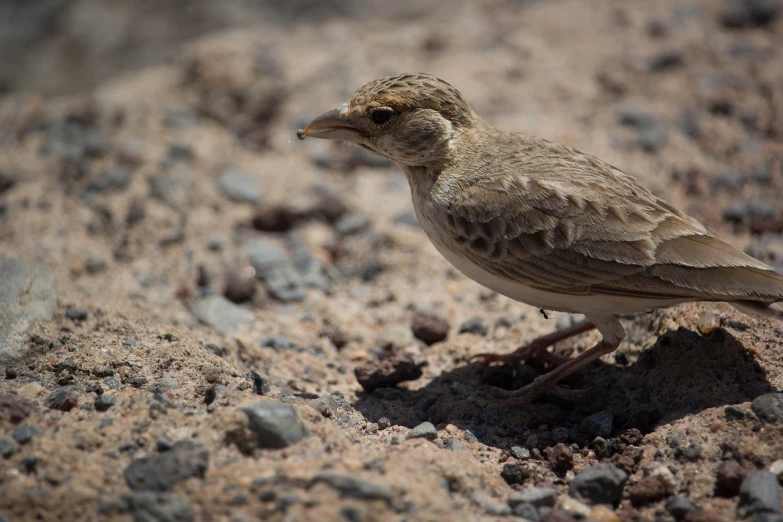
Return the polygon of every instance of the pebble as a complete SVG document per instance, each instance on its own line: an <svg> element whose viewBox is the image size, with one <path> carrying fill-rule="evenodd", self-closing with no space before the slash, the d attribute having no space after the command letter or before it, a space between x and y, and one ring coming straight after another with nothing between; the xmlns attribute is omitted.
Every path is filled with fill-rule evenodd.
<svg viewBox="0 0 783 522"><path fill-rule="evenodd" d="M329 418L333 418L336 416L338 407L336 399L330 395L325 395L318 398L309 400L307 404L316 410L323 416Z"/></svg>
<svg viewBox="0 0 783 522"><path fill-rule="evenodd" d="M573 467L573 455L569 448L562 443L558 443L548 451L547 462L549 463L550 467L555 473L564 474Z"/></svg>
<svg viewBox="0 0 783 522"><path fill-rule="evenodd" d="M384 486L370 483L359 479L330 472L320 472L308 481L306 488L311 489L315 484L324 483L335 489L344 497L353 498L363 500L381 500L390 505L393 501L393 494L391 490Z"/></svg>
<svg viewBox="0 0 783 522"><path fill-rule="evenodd" d="M744 479L739 490L738 510L746 516L757 513L764 513L781 514L781 490L777 476L767 471L757 470L752 472Z"/></svg>
<svg viewBox="0 0 783 522"><path fill-rule="evenodd" d="M393 223L395 224L408 226L412 228L420 228L420 224L414 212L404 212L396 215L393 219Z"/></svg>
<svg viewBox="0 0 783 522"><path fill-rule="evenodd" d="M412 429L405 437L406 440L410 439L419 438L425 438L428 440L433 441L437 439L438 435L437 429L435 427L431 422L423 422L417 426Z"/></svg>
<svg viewBox="0 0 783 522"><path fill-rule="evenodd" d="M87 320L88 316L88 311L82 308L71 307L66 308L66 317L72 320L72 321L79 322Z"/></svg>
<svg viewBox="0 0 783 522"><path fill-rule="evenodd" d="M619 116L620 124L636 129L639 144L645 151L653 153L659 150L666 140L666 131L663 125L651 112L644 108L631 106L624 108L619 111Z"/></svg>
<svg viewBox="0 0 783 522"><path fill-rule="evenodd" d="M276 244L270 241L259 239L249 241L247 250L249 263L252 265L256 272L256 276L262 279L274 268L278 266L289 262L289 257L288 253Z"/></svg>
<svg viewBox="0 0 783 522"><path fill-rule="evenodd" d="M402 382L415 380L422 376L423 372L420 365L416 362L411 354L395 348L391 348L384 351L378 360L368 362L355 368L354 373L358 382L368 394L380 388L391 388Z"/></svg>
<svg viewBox="0 0 783 522"><path fill-rule="evenodd" d="M591 438L599 436L604 438L608 438L611 435L614 416L612 412L607 409L584 418L580 423L579 427L581 432Z"/></svg>
<svg viewBox="0 0 783 522"><path fill-rule="evenodd" d="M358 233L368 227L370 223L370 219L366 214L358 213L346 213L339 218L334 224L334 228L337 233L342 236L346 236Z"/></svg>
<svg viewBox="0 0 783 522"><path fill-rule="evenodd" d="M23 445L27 444L31 441L33 437L42 437L42 432L35 427L30 425L25 424L21 424L16 427L12 433L12 437L18 444Z"/></svg>
<svg viewBox="0 0 783 522"><path fill-rule="evenodd" d="M700 508L687 497L684 495L677 495L666 502L665 507L666 511L674 517L678 522L684 519L689 513L701 511Z"/></svg>
<svg viewBox="0 0 783 522"><path fill-rule="evenodd" d="M44 404L47 408L63 411L69 411L78 405L80 391L78 387L70 385L61 387L51 392L44 402Z"/></svg>
<svg viewBox="0 0 783 522"><path fill-rule="evenodd" d="M270 348L277 352L288 350L295 348L295 344L292 340L285 336L277 335L262 336L260 343L261 347Z"/></svg>
<svg viewBox="0 0 783 522"><path fill-rule="evenodd" d="M250 443L252 447L266 449L276 449L288 447L296 443L308 435L308 431L300 419L295 409L289 404L276 401L266 401L241 409L248 416L248 426L253 435Z"/></svg>
<svg viewBox="0 0 783 522"><path fill-rule="evenodd" d="M569 487L570 495L589 504L617 504L621 498L624 485L628 477L626 473L614 465L603 463L590 465L575 476Z"/></svg>
<svg viewBox="0 0 783 522"><path fill-rule="evenodd" d="M780 0L729 0L720 15L720 20L723 25L730 28L740 28L751 25L760 26L765 26L773 22L779 15L781 11L781 4Z"/></svg>
<svg viewBox="0 0 783 522"><path fill-rule="evenodd" d="M0 421L8 420L12 423L17 424L31 414L35 409L35 405L27 398L33 398L46 389L36 382L32 382L20 388L20 395L8 393L0 393ZM32 393L21 394L23 390ZM29 389L33 384L34 390Z"/></svg>
<svg viewBox="0 0 783 522"><path fill-rule="evenodd" d="M779 481L783 482L783 459L779 459L770 464L769 471L778 477Z"/></svg>
<svg viewBox="0 0 783 522"><path fill-rule="evenodd" d="M473 493L473 501L484 510L486 514L493 516L507 516L511 514L511 508L504 502L497 500L486 494L478 491Z"/></svg>
<svg viewBox="0 0 783 522"><path fill-rule="evenodd" d="M203 478L208 468L209 457L207 449L201 444L189 440L177 442L168 452L151 455L133 460L125 469L124 476L129 487L135 491L148 491L161 492L168 491L176 484L192 477Z"/></svg>
<svg viewBox="0 0 783 522"><path fill-rule="evenodd" d="M231 335L239 328L243 325L251 322L254 316L250 311L235 304L221 295L213 294L195 300L190 307L191 312L198 320L219 332L226 335Z"/></svg>
<svg viewBox="0 0 783 522"><path fill-rule="evenodd" d="M257 395L268 395L270 392L270 388L269 379L261 375L254 371L251 371L250 375L252 380L253 392Z"/></svg>
<svg viewBox="0 0 783 522"><path fill-rule="evenodd" d="M467 451L467 448L465 444L459 440L455 438L450 438L446 443L446 448L457 453L461 453Z"/></svg>
<svg viewBox="0 0 783 522"><path fill-rule="evenodd" d="M648 63L648 71L653 73L666 72L677 69L683 66L685 61L682 51L671 49L661 52L651 57Z"/></svg>
<svg viewBox="0 0 783 522"><path fill-rule="evenodd" d="M668 489L666 484L657 477L653 476L648 476L643 478L631 487L628 493L632 504L637 507L643 506L648 504L657 502L667 497L672 493Z"/></svg>
<svg viewBox="0 0 783 522"><path fill-rule="evenodd" d="M267 271L263 279L265 284L266 289L270 297L284 303L301 302L307 297L307 293L304 281L301 274L291 265L278 265Z"/></svg>
<svg viewBox="0 0 783 522"><path fill-rule="evenodd" d="M412 331L414 336L429 345L442 341L448 336L450 325L445 319L435 313L423 312L418 312L414 314L412 321Z"/></svg>
<svg viewBox="0 0 783 522"><path fill-rule="evenodd" d="M257 179L232 165L223 168L216 180L216 184L219 190L227 197L233 201L240 203L257 204L261 202L262 196Z"/></svg>
<svg viewBox="0 0 783 522"><path fill-rule="evenodd" d="M11 457L14 454L16 449L13 440L3 436L0 436L0 457L7 458Z"/></svg>
<svg viewBox="0 0 783 522"><path fill-rule="evenodd" d="M509 451L512 456L520 460L526 460L530 458L530 451L526 448L519 446L512 446Z"/></svg>
<svg viewBox="0 0 783 522"><path fill-rule="evenodd" d="M134 521L153 522L193 522L195 518L195 510L187 499L177 495L165 493L145 492L135 492L124 494L114 499L101 503L98 510L101 515L128 514Z"/></svg>
<svg viewBox="0 0 783 522"><path fill-rule="evenodd" d="M533 522L537 522L542 519L536 507L531 504L527 503L520 503L512 506L512 512L515 517L520 517Z"/></svg>
<svg viewBox="0 0 783 522"><path fill-rule="evenodd" d="M777 423L783 421L783 393L769 393L757 397L751 402L751 407L755 415L764 423Z"/></svg>
<svg viewBox="0 0 783 522"><path fill-rule="evenodd" d="M738 492L740 487L748 472L735 460L728 460L721 463L716 472L715 495L723 497L734 497Z"/></svg>
<svg viewBox="0 0 783 522"><path fill-rule="evenodd" d="M107 264L105 260L101 258L95 257L91 257L86 260L84 265L84 269L88 274L93 275L101 273L106 270Z"/></svg>
<svg viewBox="0 0 783 522"><path fill-rule="evenodd" d="M256 292L256 281L252 274L254 274L254 269L249 269L250 274L243 272L233 270L228 272L226 276L226 280L223 294L226 298L234 303L243 303L251 300Z"/></svg>
<svg viewBox="0 0 783 522"><path fill-rule="evenodd" d="M0 365L9 364L29 353L30 347L25 334L38 321L51 319L56 308L56 298L53 273L45 264L35 261L27 261L19 259L0 257L0 319Z"/></svg>
<svg viewBox="0 0 783 522"><path fill-rule="evenodd" d="M537 508L544 507L554 507L557 499L557 491L551 488L535 487L531 487L512 492L508 498L508 504L513 507L523 503L531 504Z"/></svg>
<svg viewBox="0 0 783 522"><path fill-rule="evenodd" d="M488 332L489 328L488 323L482 317L476 316L467 320L460 325L459 329L459 333L469 333L481 336L486 336Z"/></svg>
<svg viewBox="0 0 783 522"><path fill-rule="evenodd" d="M126 189L130 185L132 170L128 165L119 164L121 165L114 165L105 172L95 177L88 185L86 191L96 193L102 193L112 191L121 191Z"/></svg>
<svg viewBox="0 0 783 522"><path fill-rule="evenodd" d="M512 485L522 484L523 483L532 476L532 472L527 465L519 462L505 463L501 472L501 477L505 480L507 484Z"/></svg>
<svg viewBox="0 0 783 522"><path fill-rule="evenodd" d="M744 410L739 407L734 405L724 407L724 412L725 416L728 421L741 420L745 418L745 414Z"/></svg>

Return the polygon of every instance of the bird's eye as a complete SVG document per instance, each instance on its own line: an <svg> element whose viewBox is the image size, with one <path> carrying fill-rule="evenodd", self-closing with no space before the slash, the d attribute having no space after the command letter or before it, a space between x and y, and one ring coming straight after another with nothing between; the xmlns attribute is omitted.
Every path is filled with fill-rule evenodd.
<svg viewBox="0 0 783 522"><path fill-rule="evenodd" d="M370 113L370 117L375 124L381 125L388 122L392 117L394 115L394 111L388 108L379 108L374 110Z"/></svg>

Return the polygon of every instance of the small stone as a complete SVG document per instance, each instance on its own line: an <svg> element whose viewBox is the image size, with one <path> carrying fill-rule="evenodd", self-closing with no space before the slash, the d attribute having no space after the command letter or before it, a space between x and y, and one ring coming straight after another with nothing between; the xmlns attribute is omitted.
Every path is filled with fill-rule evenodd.
<svg viewBox="0 0 783 522"><path fill-rule="evenodd" d="M295 409L291 405L276 401L266 401L241 409L248 416L248 426L253 435L251 441L252 447L278 449L293 445L308 435L308 431L298 416Z"/></svg>
<svg viewBox="0 0 783 522"><path fill-rule="evenodd" d="M724 413L728 421L741 420L745 418L745 413L743 409L739 407L734 405L724 407Z"/></svg>
<svg viewBox="0 0 783 522"><path fill-rule="evenodd" d="M42 437L42 432L35 427L30 425L24 424L19 424L14 430L12 434L13 439L20 445L24 445L30 442L33 437Z"/></svg>
<svg viewBox="0 0 783 522"><path fill-rule="evenodd" d="M739 495L738 510L745 516L757 513L766 513L781 514L781 490L776 475L767 471L757 470L750 473L743 481L739 489Z"/></svg>
<svg viewBox="0 0 783 522"><path fill-rule="evenodd" d="M239 327L252 321L254 316L250 311L240 307L227 299L221 295L213 294L196 300L190 305L191 313L201 322L213 328L217 331L226 335L232 335Z"/></svg>
<svg viewBox="0 0 783 522"><path fill-rule="evenodd" d="M672 49L663 51L651 57L648 63L648 71L655 73L662 72L666 72L677 69L683 66L685 62L683 54L681 51Z"/></svg>
<svg viewBox="0 0 783 522"><path fill-rule="evenodd" d="M548 453L547 460L553 472L562 474L565 473L573 467L573 455L569 448L562 443L559 443L552 447Z"/></svg>
<svg viewBox="0 0 783 522"><path fill-rule="evenodd" d="M102 394L97 397L94 402L94 406L97 411L104 412L106 411L116 404L117 400L116 396L113 394Z"/></svg>
<svg viewBox="0 0 783 522"><path fill-rule="evenodd" d="M519 462L505 463L501 472L501 477L510 485L522 484L532 476L531 470L524 464Z"/></svg>
<svg viewBox="0 0 783 522"><path fill-rule="evenodd" d="M268 336L262 336L260 343L261 347L270 348L277 352L288 350L295 348L295 343L287 337L278 335L270 335Z"/></svg>
<svg viewBox="0 0 783 522"><path fill-rule="evenodd" d="M329 472L323 472L316 475L307 482L307 489L312 488L315 484L324 483L338 491L343 497L352 498L363 500L381 500L390 505L393 501L393 492L384 486L374 484L352 477L340 475Z"/></svg>
<svg viewBox="0 0 783 522"><path fill-rule="evenodd" d="M748 474L747 470L743 469L737 461L733 460L723 461L717 469L715 487L715 495L728 498L735 496L738 492L743 481Z"/></svg>
<svg viewBox="0 0 783 522"><path fill-rule="evenodd" d="M307 296L307 291L305 286L305 282L301 274L292 265L280 265L268 270L263 278L267 292L271 298L285 303L300 302L304 300Z"/></svg>
<svg viewBox="0 0 783 522"><path fill-rule="evenodd" d="M308 404L319 412L323 416L329 418L333 418L336 416L338 407L336 399L330 395L325 395L318 398L314 399L308 401Z"/></svg>
<svg viewBox="0 0 783 522"><path fill-rule="evenodd" d="M369 225L370 221L367 215L359 213L348 213L341 216L334 224L335 231L342 236L348 236L359 232L364 229Z"/></svg>
<svg viewBox="0 0 783 522"><path fill-rule="evenodd" d="M729 0L720 16L720 20L725 27L734 28L740 28L751 25L762 26L768 25L778 17L781 11L781 4L780 0Z"/></svg>
<svg viewBox="0 0 783 522"><path fill-rule="evenodd" d="M268 378L262 376L255 371L251 371L251 376L253 383L253 390L256 395L268 395L270 391L270 386Z"/></svg>
<svg viewBox="0 0 783 522"><path fill-rule="evenodd" d="M252 299L256 292L256 281L254 277L250 276L246 272L230 271L227 275L223 295L232 302L237 304L246 302ZM254 269L248 267L251 274L255 273Z"/></svg>
<svg viewBox="0 0 783 522"><path fill-rule="evenodd" d="M617 504L621 499L623 487L628 477L626 473L617 467L610 464L600 463L589 466L576 475L569 487L569 494L575 498L580 499L589 504Z"/></svg>
<svg viewBox="0 0 783 522"><path fill-rule="evenodd" d="M581 432L591 438L599 437L608 438L611 434L614 417L612 411L605 410L582 419L579 426Z"/></svg>
<svg viewBox="0 0 783 522"><path fill-rule="evenodd" d="M444 340L448 336L449 326L448 322L437 314L424 312L417 312L414 316L412 322L412 331L415 337L430 345Z"/></svg>
<svg viewBox="0 0 783 522"><path fill-rule="evenodd" d="M539 512L536 507L531 504L527 503L520 503L512 506L512 514L516 517L521 517L527 521L538 522L541 518ZM551 520L551 517L546 519Z"/></svg>
<svg viewBox="0 0 783 522"><path fill-rule="evenodd" d="M459 440L455 438L450 438L446 444L446 448L457 453L461 453L467 451L467 446Z"/></svg>
<svg viewBox="0 0 783 522"><path fill-rule="evenodd" d="M66 310L66 316L70 319L76 322L79 322L87 320L88 316L87 310L80 308L68 307Z"/></svg>
<svg viewBox="0 0 783 522"><path fill-rule="evenodd" d="M477 316L469 319L462 323L459 328L459 333L469 333L481 336L486 336L488 332L489 327L486 321L481 317Z"/></svg>
<svg viewBox="0 0 783 522"><path fill-rule="evenodd" d="M671 494L668 490L667 486L657 477L651 476L643 478L631 487L629 491L629 497L633 505L637 507L660 501Z"/></svg>
<svg viewBox="0 0 783 522"><path fill-rule="evenodd" d="M135 491L150 491L159 492L168 491L176 484L192 477L203 478L208 467L209 456L205 446L191 441L180 441L172 446L170 451L133 460L125 469L124 474L128 486Z"/></svg>
<svg viewBox="0 0 783 522"><path fill-rule="evenodd" d="M193 522L195 518L195 510L188 500L180 496L166 493L144 492L133 492L99 504L98 512L103 515L122 514L127 514L136 522Z"/></svg>
<svg viewBox="0 0 783 522"><path fill-rule="evenodd" d="M0 436L0 457L6 458L10 458L15 452L15 446L14 441L4 436Z"/></svg>
<svg viewBox="0 0 783 522"><path fill-rule="evenodd" d="M69 411L77 406L80 393L79 388L75 386L64 386L55 390L48 396L44 402L46 407L62 411Z"/></svg>
<svg viewBox="0 0 783 522"><path fill-rule="evenodd" d="M29 400L21 393L23 389L30 385L26 385L19 390L19 395L8 393L0 393L0 421L7 420L14 424L19 423L31 414L35 409L34 403ZM34 398L40 392L45 390L40 384L34 383L36 388L34 392L29 394L30 398Z"/></svg>
<svg viewBox="0 0 783 522"><path fill-rule="evenodd" d="M666 511L672 515L678 522L686 518L689 513L694 513L700 511L700 508L687 497L684 495L677 495L666 502L665 507Z"/></svg>
<svg viewBox="0 0 783 522"><path fill-rule="evenodd" d="M775 423L783 421L783 393L769 393L757 397L751 402L751 407L756 416L764 423Z"/></svg>
<svg viewBox="0 0 783 522"><path fill-rule="evenodd" d="M519 446L512 446L509 451L512 456L520 460L526 460L530 458L530 451L526 448Z"/></svg>
<svg viewBox="0 0 783 522"><path fill-rule="evenodd" d="M783 459L779 459L770 464L769 471L778 477L779 481L783 482Z"/></svg>
<svg viewBox="0 0 783 522"><path fill-rule="evenodd" d="M393 387L402 382L418 379L423 373L420 365L415 362L412 355L401 350L395 349L393 346L383 351L378 361L371 361L355 368L354 373L358 382L366 392L371 393L376 389Z"/></svg>
<svg viewBox="0 0 783 522"><path fill-rule="evenodd" d="M217 187L222 193L234 202L243 203L256 204L260 203L262 197L258 182L256 178L238 169L237 167L230 165L224 168L216 180Z"/></svg>
<svg viewBox="0 0 783 522"><path fill-rule="evenodd" d="M150 387L150 391L154 393L161 393L161 394L177 389L179 386L179 382L175 377L171 376L165 376L160 378Z"/></svg>
<svg viewBox="0 0 783 522"><path fill-rule="evenodd" d="M438 435L437 430L434 425L430 422L423 422L411 430L405 437L406 440L410 439L419 438L425 438L428 440L433 441L437 439Z"/></svg>
<svg viewBox="0 0 783 522"><path fill-rule="evenodd" d="M106 262L103 258L91 257L85 262L84 269L88 274L93 275L101 273L106 270Z"/></svg>
<svg viewBox="0 0 783 522"><path fill-rule="evenodd" d="M289 262L289 257L287 252L271 241L256 239L249 241L248 248L248 259L250 263L256 271L257 277L264 279L268 273L278 266Z"/></svg>
<svg viewBox="0 0 783 522"><path fill-rule="evenodd" d="M132 171L129 166L120 164L112 167L107 171L95 177L87 187L88 192L100 193L114 191L123 191L130 185Z"/></svg>
<svg viewBox="0 0 783 522"><path fill-rule="evenodd" d="M650 112L646 109L641 107L630 106L622 109L619 113L619 117L620 123L628 127L634 128L637 134L639 144L645 151L653 153L659 150L666 140L666 130L662 123Z"/></svg>
<svg viewBox="0 0 783 522"><path fill-rule="evenodd" d="M490 496L480 492L475 492L473 495L473 501L485 511L488 515L495 516L506 516L511 514L511 508L506 504L491 497Z"/></svg>
<svg viewBox="0 0 783 522"><path fill-rule="evenodd" d="M549 507L554 507L557 499L557 490L550 488L534 487L530 487L521 490L512 492L508 499L508 504L513 507L523 503L528 503L538 508L546 506Z"/></svg>

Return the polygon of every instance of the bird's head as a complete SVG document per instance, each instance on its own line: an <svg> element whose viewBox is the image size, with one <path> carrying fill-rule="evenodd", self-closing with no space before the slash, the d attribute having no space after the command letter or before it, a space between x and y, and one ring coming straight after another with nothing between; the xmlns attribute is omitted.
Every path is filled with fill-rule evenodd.
<svg viewBox="0 0 783 522"><path fill-rule="evenodd" d="M308 137L338 140L358 145L402 165L411 167L432 165L445 160L448 156L451 141L460 135L476 121L477 117L457 90L446 82L428 74L416 73L383 78L369 82L355 92L348 102L316 118L297 134L301 140Z"/></svg>

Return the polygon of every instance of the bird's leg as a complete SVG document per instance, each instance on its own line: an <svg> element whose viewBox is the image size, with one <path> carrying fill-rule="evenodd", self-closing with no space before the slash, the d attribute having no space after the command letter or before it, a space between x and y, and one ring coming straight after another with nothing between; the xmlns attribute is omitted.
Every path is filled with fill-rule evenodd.
<svg viewBox="0 0 783 522"><path fill-rule="evenodd" d="M517 390L510 391L493 387L482 387L482 390L498 398L506 399L502 406L512 406L527 403L543 393L547 393L567 399L574 399L586 394L589 390L568 390L555 387L556 383L572 373L604 355L612 352L620 345L620 338L611 343L603 340L585 352L555 368L548 373L538 377L530 384Z"/></svg>
<svg viewBox="0 0 783 522"><path fill-rule="evenodd" d="M473 356L470 360L480 359L483 363L499 362L505 364L515 364L522 361L529 361L533 359L537 359L550 365L556 367L561 365L570 359L561 357L553 353L547 352L547 348L559 342L589 331L596 327L590 320L584 320L569 327L540 337L508 354L483 353Z"/></svg>

